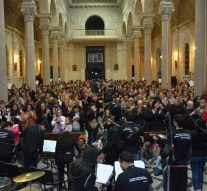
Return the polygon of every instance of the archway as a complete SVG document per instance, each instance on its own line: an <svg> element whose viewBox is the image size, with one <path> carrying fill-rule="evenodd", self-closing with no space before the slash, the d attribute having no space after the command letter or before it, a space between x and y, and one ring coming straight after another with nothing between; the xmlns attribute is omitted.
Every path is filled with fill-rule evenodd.
<svg viewBox="0 0 207 191"><path fill-rule="evenodd" d="M124 21L122 28L122 33L125 38L126 36L126 25Z"/></svg>
<svg viewBox="0 0 207 191"><path fill-rule="evenodd" d="M136 15L138 15L142 14L143 10L142 12L142 4L141 0L137 0L136 3L135 7L135 11Z"/></svg>
<svg viewBox="0 0 207 191"><path fill-rule="evenodd" d="M59 13L59 25L61 32L64 32L63 24L63 20L62 15L63 14Z"/></svg>
<svg viewBox="0 0 207 191"><path fill-rule="evenodd" d="M133 24L132 20L132 16L131 11L128 16L127 25L127 34L132 34L132 28Z"/></svg>
<svg viewBox="0 0 207 191"><path fill-rule="evenodd" d="M104 22L101 17L97 16L92 16L88 18L85 25L86 35L104 35L104 28L105 30Z"/></svg>

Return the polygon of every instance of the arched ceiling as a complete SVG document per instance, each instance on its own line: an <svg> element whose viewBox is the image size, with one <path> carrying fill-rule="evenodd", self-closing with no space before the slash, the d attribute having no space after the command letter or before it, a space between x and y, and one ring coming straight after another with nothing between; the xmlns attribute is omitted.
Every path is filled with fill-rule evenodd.
<svg viewBox="0 0 207 191"><path fill-rule="evenodd" d="M175 10L172 15L171 18L171 27L172 29L177 26L189 20L190 21L194 21L195 19L195 0L172 0L174 4ZM155 15L153 19L154 23L153 31L152 32L152 37L153 39L157 37L161 34L161 18L159 14L158 16L159 5L159 1L154 1L153 6L153 11Z"/></svg>
<svg viewBox="0 0 207 191"><path fill-rule="evenodd" d="M4 0L4 4L5 22L6 26L8 26L18 30L19 31L23 33L25 32L24 17L22 13L21 12L21 8L22 0L6 0L5 2ZM35 16L34 23L34 37L36 41L39 41L41 38L41 32L39 28L39 19L36 17ZM37 12L39 8L37 3L37 10Z"/></svg>
<svg viewBox="0 0 207 191"><path fill-rule="evenodd" d="M190 21L194 21L195 19L195 0L172 0L174 4L175 8L175 12L172 14L171 21L171 28L175 28L174 27L183 23L189 20ZM23 16L21 12L21 6L22 0L5 0L4 2L5 14L5 22L7 26L9 26L13 27L17 29L21 32L24 33L24 20ZM152 33L152 37L153 39L157 37L161 34L161 19L159 14L158 16L159 4L160 1L153 1L153 9L154 17L153 19L154 23L154 27ZM39 28L39 18L35 17L34 24L35 36L35 40L38 40L37 41L41 39L41 32ZM90 3L100 3L100 0L65 0L73 4ZM127 32L127 33L131 31L132 25L132 20L134 20L133 15L131 18L131 16L127 18L126 28ZM135 11L136 15L138 15L142 12L141 9L141 0L137 0L138 3L135 6ZM102 0L101 3L114 4L120 3L125 0ZM57 12L56 8L54 4L54 0L52 0L51 7L52 16L57 13ZM38 3L36 3L37 5L37 12L38 10ZM62 21L62 25L63 27L63 23ZM64 19L59 19L62 20Z"/></svg>
<svg viewBox="0 0 207 191"><path fill-rule="evenodd" d="M20 32L24 32L24 19L22 14L21 13L21 4L22 0L8 0L4 1L4 8L5 20L5 24L10 27L18 29Z"/></svg>

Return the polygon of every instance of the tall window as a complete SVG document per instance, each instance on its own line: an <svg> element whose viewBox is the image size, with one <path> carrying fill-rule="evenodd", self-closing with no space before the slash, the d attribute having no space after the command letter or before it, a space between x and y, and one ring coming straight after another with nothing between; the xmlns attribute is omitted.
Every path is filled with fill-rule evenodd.
<svg viewBox="0 0 207 191"><path fill-rule="evenodd" d="M19 52L19 70L20 74L19 72L21 78L22 76L23 78L23 54L21 49Z"/></svg>
<svg viewBox="0 0 207 191"><path fill-rule="evenodd" d="M188 43L186 43L185 48L185 75L188 75L189 74L190 64L190 47Z"/></svg>

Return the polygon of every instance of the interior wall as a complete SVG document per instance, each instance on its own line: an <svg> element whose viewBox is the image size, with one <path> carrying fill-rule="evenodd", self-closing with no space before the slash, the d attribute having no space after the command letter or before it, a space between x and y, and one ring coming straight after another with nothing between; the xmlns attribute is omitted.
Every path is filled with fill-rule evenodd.
<svg viewBox="0 0 207 191"><path fill-rule="evenodd" d="M185 47L186 43L189 43L190 47L190 69L192 79L194 75L195 55L195 25L194 22L192 22L178 26L172 30L172 76L176 76L179 81L182 81L190 78L190 76L184 74L185 60L184 56L185 52ZM157 70L156 55L157 48L161 48L161 38L156 38L152 43L153 63L155 63L154 67L157 74ZM177 61L177 68L175 62L175 61ZM157 79L157 75L156 76Z"/></svg>
<svg viewBox="0 0 207 191"><path fill-rule="evenodd" d="M105 76L106 80L114 79L116 80L120 80L127 79L126 64L126 46L122 43L102 44L104 43L100 44L96 44L96 46L104 46L105 48ZM86 58L86 51L85 47L90 45L89 44L81 45L79 44L69 43L65 49L65 53L64 67L65 65L64 76L66 81L71 80L85 80ZM114 65L118 63L118 70L114 70ZM77 71L73 71L73 65L77 65Z"/></svg>
<svg viewBox="0 0 207 191"><path fill-rule="evenodd" d="M105 30L110 29L117 29L117 34L121 36L122 32L122 27L121 12L119 8L115 7L92 7L88 8L74 7L73 9L72 7L68 13L69 29L70 38L73 34L75 29L82 30L86 29L85 28L85 24L88 18L95 15L101 17L104 22L105 28Z"/></svg>
<svg viewBox="0 0 207 191"><path fill-rule="evenodd" d="M19 56L20 49L21 51L22 49L23 57L23 66L26 66L25 65L25 57L24 40L22 34L15 31L12 32L12 30L8 28L6 28L5 33L6 42L6 46L8 51L8 61L9 65L8 72L9 75L7 79L8 79L8 82L14 84L18 86L18 87L21 86L24 81L24 76L20 76ZM24 74L26 73L24 72L23 72ZM16 64L16 68L15 66ZM22 67L24 68L26 67Z"/></svg>

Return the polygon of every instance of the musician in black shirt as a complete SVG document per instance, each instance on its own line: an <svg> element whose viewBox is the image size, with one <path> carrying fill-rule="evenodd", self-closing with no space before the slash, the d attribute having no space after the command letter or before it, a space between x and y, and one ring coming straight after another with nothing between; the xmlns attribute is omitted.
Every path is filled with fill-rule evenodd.
<svg viewBox="0 0 207 191"><path fill-rule="evenodd" d="M142 140L140 136L143 134L143 130L141 126L140 125L133 122L136 116L136 114L132 111L128 110L125 115L125 122L120 128L120 136L122 140L125 144L125 146L124 150L126 150L133 154L132 155L134 160L139 160L140 157L138 153L142 145Z"/></svg>
<svg viewBox="0 0 207 191"><path fill-rule="evenodd" d="M124 172L119 175L115 184L114 191L150 191L150 185L151 185L153 181L151 176L147 170L145 169L139 168L134 166L133 158L131 153L127 151L125 151L120 154L119 159L120 165L122 169Z"/></svg>
<svg viewBox="0 0 207 191"><path fill-rule="evenodd" d="M182 114L175 114L173 122L176 129L173 133L172 131L172 137L170 134L168 137L168 142L165 147L164 149L165 155L169 155L168 166L168 185L169 191L187 191L187 177L188 179L187 172L187 166L189 158L190 153L191 139L191 135L182 128L185 126L185 119Z"/></svg>

